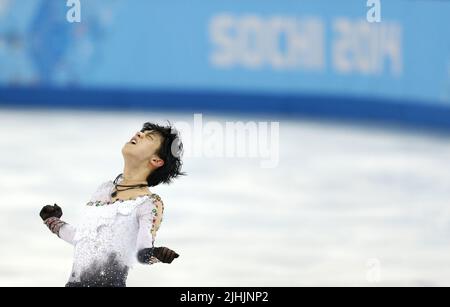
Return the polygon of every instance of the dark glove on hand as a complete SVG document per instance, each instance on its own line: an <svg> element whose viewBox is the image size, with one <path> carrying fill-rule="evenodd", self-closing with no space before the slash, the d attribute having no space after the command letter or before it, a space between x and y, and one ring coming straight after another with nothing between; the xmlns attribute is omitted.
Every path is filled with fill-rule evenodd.
<svg viewBox="0 0 450 307"><path fill-rule="evenodd" d="M44 221L51 217L55 217L59 218L63 215L62 210L57 204L54 204L54 206L48 205L44 206L41 210L40 212L40 216L43 220Z"/></svg>
<svg viewBox="0 0 450 307"><path fill-rule="evenodd" d="M153 252L153 256L157 258L159 260L164 263L169 263L170 265L174 259L179 257L179 255L174 251L166 247L155 247Z"/></svg>
<svg viewBox="0 0 450 307"><path fill-rule="evenodd" d="M170 265L174 259L180 257L177 253L170 249L166 247L157 247L153 248L149 248L143 249L138 252L138 258L139 262L146 264L150 263L151 258L152 256L156 258L160 261L164 263L169 263Z"/></svg>

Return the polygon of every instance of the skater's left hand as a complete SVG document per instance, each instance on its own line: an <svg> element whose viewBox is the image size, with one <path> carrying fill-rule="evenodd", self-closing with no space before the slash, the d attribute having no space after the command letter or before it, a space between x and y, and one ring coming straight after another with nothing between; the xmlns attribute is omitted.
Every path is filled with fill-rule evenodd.
<svg viewBox="0 0 450 307"><path fill-rule="evenodd" d="M171 264L174 259L179 257L179 255L174 251L166 247L156 247L154 248L149 248L143 249L138 252L138 258L139 262L146 264L151 264L152 262L152 258L155 258L164 263L166 263Z"/></svg>
<svg viewBox="0 0 450 307"><path fill-rule="evenodd" d="M169 263L170 265L174 259L179 257L179 255L174 251L166 247L155 247L154 250L153 255L159 260L164 263Z"/></svg>

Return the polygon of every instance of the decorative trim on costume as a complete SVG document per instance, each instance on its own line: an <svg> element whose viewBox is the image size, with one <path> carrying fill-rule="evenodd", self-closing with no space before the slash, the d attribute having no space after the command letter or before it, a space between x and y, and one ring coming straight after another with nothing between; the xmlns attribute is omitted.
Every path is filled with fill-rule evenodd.
<svg viewBox="0 0 450 307"><path fill-rule="evenodd" d="M45 220L44 223L50 230L51 232L55 234L59 237L59 233L62 226L63 226L68 223L63 221L56 217L52 217Z"/></svg>

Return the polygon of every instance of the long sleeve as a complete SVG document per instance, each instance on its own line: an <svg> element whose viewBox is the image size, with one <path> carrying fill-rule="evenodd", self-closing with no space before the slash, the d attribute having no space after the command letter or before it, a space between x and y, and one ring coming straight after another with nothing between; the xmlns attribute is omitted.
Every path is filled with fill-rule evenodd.
<svg viewBox="0 0 450 307"><path fill-rule="evenodd" d="M69 224L65 224L60 228L59 233L59 238L60 238L68 243L72 245L74 245L74 241L73 240L76 232L76 228Z"/></svg>
<svg viewBox="0 0 450 307"><path fill-rule="evenodd" d="M155 196L157 197L153 198L141 205L139 209L138 215L139 229L137 239L137 251L154 247L154 243L156 238L156 234L159 228L162 221L163 211L163 204L159 197ZM159 262L155 257L152 257L150 264L154 263Z"/></svg>
<svg viewBox="0 0 450 307"><path fill-rule="evenodd" d="M52 217L45 220L44 222L48 227L52 233L56 234L61 239L74 246L74 239L76 232L76 228L65 222L56 217ZM101 184L96 190L93 194L91 198L91 202L102 201L106 202L110 200L110 191L112 186L112 182L108 181Z"/></svg>
<svg viewBox="0 0 450 307"><path fill-rule="evenodd" d="M75 235L76 231L76 228L70 225L56 217L51 217L44 221L44 224L49 228L51 232L55 234L60 238L70 244L74 245L73 239Z"/></svg>

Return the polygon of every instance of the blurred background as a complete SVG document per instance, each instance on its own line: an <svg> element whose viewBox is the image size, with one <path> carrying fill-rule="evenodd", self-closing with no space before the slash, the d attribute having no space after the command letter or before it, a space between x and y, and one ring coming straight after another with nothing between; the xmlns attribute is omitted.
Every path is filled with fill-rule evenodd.
<svg viewBox="0 0 450 307"><path fill-rule="evenodd" d="M317 0L189 0L79 0L0 0L0 286L64 286L71 271L72 247L49 233L37 215L43 205L57 203L64 209L64 219L75 226L80 220L81 210L101 183L115 178L124 168L120 149L145 122L172 123L180 130L185 145L184 170L189 174L170 185L151 188L165 201L165 216L155 244L175 249L181 256L170 265L136 266L129 276L128 286L450 286L450 275L450 101L450 1L417 0L345 1Z"/></svg>

